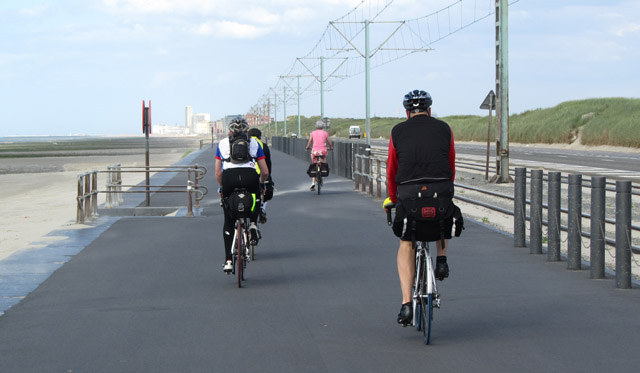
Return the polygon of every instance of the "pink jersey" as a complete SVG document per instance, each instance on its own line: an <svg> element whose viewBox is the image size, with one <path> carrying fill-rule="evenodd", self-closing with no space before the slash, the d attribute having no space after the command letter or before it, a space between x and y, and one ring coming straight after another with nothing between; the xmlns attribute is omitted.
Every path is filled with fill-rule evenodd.
<svg viewBox="0 0 640 373"><path fill-rule="evenodd" d="M311 132L310 137L312 138L313 144L312 150L324 151L325 152L327 151L327 147L326 142L329 135L326 131L319 129Z"/></svg>

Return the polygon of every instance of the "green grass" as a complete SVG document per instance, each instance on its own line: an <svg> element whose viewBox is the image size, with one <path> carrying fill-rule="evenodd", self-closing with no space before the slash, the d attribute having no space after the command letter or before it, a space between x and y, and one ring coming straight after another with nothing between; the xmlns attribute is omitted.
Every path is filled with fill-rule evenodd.
<svg viewBox="0 0 640 373"><path fill-rule="evenodd" d="M576 140L579 132L581 132L581 145L605 145L640 148L640 99L628 98L595 98L590 99L565 102L551 108L540 108L511 115L509 122L509 141L516 143L570 144ZM441 117L452 127L456 141L474 141L487 142L488 116L479 116L465 115ZM391 128L396 124L404 120L404 118L383 118L375 117L370 120L372 138L388 138ZM365 126L365 119L341 118L331 118L330 134L340 137L348 137L348 126L359 125L364 134ZM301 117L301 137L306 137L314 128L315 121L320 117ZM297 116L289 116L287 122L287 130L297 132ZM496 138L494 114L489 138L493 142ZM278 124L280 136L283 129L281 120ZM263 126L263 132L267 130Z"/></svg>
<svg viewBox="0 0 640 373"><path fill-rule="evenodd" d="M0 158L54 157L87 155L120 154L144 153L146 149L146 140L144 136L132 137L108 137L65 139L55 139L47 141L9 142L0 143ZM149 142L150 150L157 152L166 149L197 149L199 144L199 138L175 137L162 137L156 138L150 137Z"/></svg>

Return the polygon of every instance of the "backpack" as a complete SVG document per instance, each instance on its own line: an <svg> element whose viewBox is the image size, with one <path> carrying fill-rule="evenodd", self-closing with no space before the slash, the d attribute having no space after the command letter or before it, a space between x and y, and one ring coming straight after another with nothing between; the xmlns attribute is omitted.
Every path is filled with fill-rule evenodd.
<svg viewBox="0 0 640 373"><path fill-rule="evenodd" d="M241 133L242 134L233 135L229 136L229 141L230 157L224 160L233 163L244 163L249 162L252 158L250 154L250 139L247 134Z"/></svg>

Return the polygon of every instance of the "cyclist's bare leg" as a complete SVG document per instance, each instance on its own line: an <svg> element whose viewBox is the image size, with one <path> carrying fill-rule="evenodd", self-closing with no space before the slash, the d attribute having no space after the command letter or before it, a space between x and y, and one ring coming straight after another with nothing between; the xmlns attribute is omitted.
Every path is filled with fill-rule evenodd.
<svg viewBox="0 0 640 373"><path fill-rule="evenodd" d="M397 259L397 263L402 295L402 303L404 304L412 301L412 289L415 273L415 250L413 249L411 241L404 241L400 240L400 242Z"/></svg>
<svg viewBox="0 0 640 373"><path fill-rule="evenodd" d="M437 251L437 256L446 256L446 253L448 245L448 239L446 239L444 240L445 244L443 248L442 244L442 240L440 240L436 241Z"/></svg>

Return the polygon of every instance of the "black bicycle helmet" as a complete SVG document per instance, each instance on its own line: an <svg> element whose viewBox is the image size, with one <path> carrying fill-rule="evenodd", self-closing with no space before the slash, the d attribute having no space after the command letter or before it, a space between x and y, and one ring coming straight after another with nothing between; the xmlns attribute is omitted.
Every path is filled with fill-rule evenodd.
<svg viewBox="0 0 640 373"><path fill-rule="evenodd" d="M248 134L249 136L258 138L259 140L261 137L261 132L258 128L252 127L254 128L249 129Z"/></svg>
<svg viewBox="0 0 640 373"><path fill-rule="evenodd" d="M244 133L249 127L248 123L247 123L246 119L241 116L239 116L231 120L231 121L228 126L229 130L235 134Z"/></svg>
<svg viewBox="0 0 640 373"><path fill-rule="evenodd" d="M403 105L405 109L411 112L419 112L426 111L432 104L432 99L431 95L427 92L422 90L413 90L405 95L403 101Z"/></svg>

